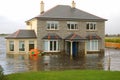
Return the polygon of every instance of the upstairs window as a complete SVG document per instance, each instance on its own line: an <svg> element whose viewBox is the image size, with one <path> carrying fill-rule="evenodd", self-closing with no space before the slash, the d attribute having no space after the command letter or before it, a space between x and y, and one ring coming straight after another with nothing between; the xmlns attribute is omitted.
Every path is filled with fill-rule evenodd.
<svg viewBox="0 0 120 80"><path fill-rule="evenodd" d="M97 29L96 26L96 22L87 22L86 25L86 30L91 30L92 31Z"/></svg>
<svg viewBox="0 0 120 80"><path fill-rule="evenodd" d="M68 23L67 21L67 29L70 30L78 30L78 23L77 22L73 22L69 21Z"/></svg>
<svg viewBox="0 0 120 80"><path fill-rule="evenodd" d="M58 21L47 21L47 30L58 30L59 29L59 25Z"/></svg>

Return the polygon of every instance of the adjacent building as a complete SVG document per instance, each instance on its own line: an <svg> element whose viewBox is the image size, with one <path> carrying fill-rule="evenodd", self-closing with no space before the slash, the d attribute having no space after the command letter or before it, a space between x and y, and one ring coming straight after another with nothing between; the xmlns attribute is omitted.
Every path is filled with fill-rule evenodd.
<svg viewBox="0 0 120 80"><path fill-rule="evenodd" d="M27 29L25 30L19 30L16 32L6 37L7 45L7 53L16 53L23 52L28 53L30 49L35 48L42 50L47 53L65 53L69 55L76 56L83 54L84 55L88 53L92 53L97 52L104 51L105 47L104 46L105 28L105 21L107 20L102 18L86 12L75 7L75 3L76 2L72 1L72 6L66 5L58 5L49 10L45 12L44 9L44 4L42 0L40 6L41 6L41 10L40 15L37 16L31 19L26 21Z"/></svg>

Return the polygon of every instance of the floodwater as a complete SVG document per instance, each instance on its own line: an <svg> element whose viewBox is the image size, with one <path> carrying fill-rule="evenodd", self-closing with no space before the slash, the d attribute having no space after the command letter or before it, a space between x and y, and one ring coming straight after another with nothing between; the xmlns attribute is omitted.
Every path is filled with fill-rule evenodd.
<svg viewBox="0 0 120 80"><path fill-rule="evenodd" d="M105 52L105 56L103 57L98 56L98 54L87 54L87 56L83 58L74 58L71 60L69 56L65 55L45 55L40 57L36 60L30 60L28 55L6 55L6 50L5 45L6 45L4 37L0 37L0 65L3 67L4 71L5 74L9 74L13 73L29 71L47 71L58 70L79 69L83 70L84 68L84 70L89 69L96 70L94 69L101 70L108 70L109 66L109 62L110 64L110 70L115 71L120 71L120 50L118 49L106 49Z"/></svg>

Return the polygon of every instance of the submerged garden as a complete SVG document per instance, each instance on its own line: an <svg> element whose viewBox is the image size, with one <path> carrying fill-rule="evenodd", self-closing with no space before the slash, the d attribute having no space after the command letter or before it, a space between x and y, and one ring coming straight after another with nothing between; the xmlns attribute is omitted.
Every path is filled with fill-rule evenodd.
<svg viewBox="0 0 120 80"><path fill-rule="evenodd" d="M79 80L119 80L120 78L120 50L111 48L113 49L106 48L105 57L102 57L102 58L94 54L95 55L88 55L87 57L83 58L77 58L73 60L70 60L69 57L62 55L64 56L51 55L47 55L43 57L38 58L38 60L36 61L27 59L27 57L22 55L15 56L13 55L6 55L4 50L6 49L4 47L5 43L4 39L2 36L1 40L3 40L3 42L0 46L4 46L1 48L0 49L1 50L3 50L0 53L0 65L4 66L3 67L3 70L1 67L0 74L0 80L74 80L72 79ZM118 40L110 40L112 38L106 38L106 42L114 42L119 43L118 38L113 38ZM111 68L109 71L108 68L108 61L107 63L110 54L111 62Z"/></svg>

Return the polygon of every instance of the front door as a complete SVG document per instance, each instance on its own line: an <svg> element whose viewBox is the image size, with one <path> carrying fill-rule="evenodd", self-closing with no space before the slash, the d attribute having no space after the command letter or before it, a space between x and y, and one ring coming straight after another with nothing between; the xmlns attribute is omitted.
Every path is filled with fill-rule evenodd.
<svg viewBox="0 0 120 80"><path fill-rule="evenodd" d="M76 57L78 54L78 42L72 42L72 51L73 57ZM67 42L67 52L70 56L71 50L71 42Z"/></svg>
<svg viewBox="0 0 120 80"><path fill-rule="evenodd" d="M73 57L76 57L78 53L78 42L73 42L73 48L72 46L73 51L72 49L73 53L72 51L73 54Z"/></svg>

